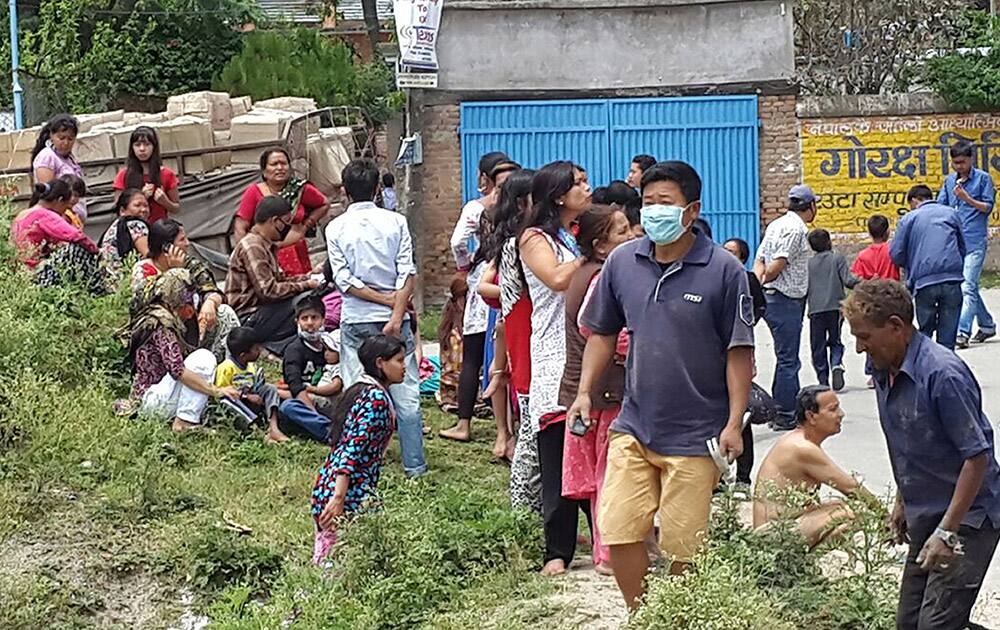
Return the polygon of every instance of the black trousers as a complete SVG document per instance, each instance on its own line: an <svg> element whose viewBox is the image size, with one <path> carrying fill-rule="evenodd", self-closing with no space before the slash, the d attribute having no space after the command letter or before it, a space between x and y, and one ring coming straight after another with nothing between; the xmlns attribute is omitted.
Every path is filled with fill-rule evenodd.
<svg viewBox="0 0 1000 630"><path fill-rule="evenodd" d="M539 464L541 477L545 549L544 562L561 558L568 568L575 554L577 539L578 510L583 510L592 531L594 526L591 520L590 502L567 499L562 496L562 469L565 432L565 422L558 422L550 425L538 433Z"/></svg>
<svg viewBox="0 0 1000 630"><path fill-rule="evenodd" d="M254 330L257 339L270 351L279 355L283 355L284 349L297 335L297 324L294 313L294 306L297 296L280 302L265 304L249 315L240 314L241 324Z"/></svg>
<svg viewBox="0 0 1000 630"><path fill-rule="evenodd" d="M473 414L480 387L480 377L483 365L485 353L486 332L463 336L463 354L457 394L458 412L459 419L471 419Z"/></svg>
<svg viewBox="0 0 1000 630"><path fill-rule="evenodd" d="M742 432L743 450L742 454L736 460L737 469L736 482L751 485L751 475L754 462L754 446L752 428L752 424L747 423Z"/></svg>
<svg viewBox="0 0 1000 630"><path fill-rule="evenodd" d="M958 531L964 547L964 554L954 558L948 571L924 572L916 562L916 558L928 538L936 527L938 520L934 519L925 525L909 530L911 540L903 574L896 620L898 630L962 630L967 627L970 614L1000 538L1000 529L994 528L988 520L979 529L962 525Z"/></svg>

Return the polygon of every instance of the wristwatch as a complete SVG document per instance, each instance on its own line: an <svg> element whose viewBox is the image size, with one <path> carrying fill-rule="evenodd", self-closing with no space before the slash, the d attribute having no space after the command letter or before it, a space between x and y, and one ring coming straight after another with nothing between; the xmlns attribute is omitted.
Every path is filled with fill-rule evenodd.
<svg viewBox="0 0 1000 630"><path fill-rule="evenodd" d="M954 550L960 546L961 542L957 532L947 530L937 527L933 533L933 535L941 540L947 546L951 549Z"/></svg>

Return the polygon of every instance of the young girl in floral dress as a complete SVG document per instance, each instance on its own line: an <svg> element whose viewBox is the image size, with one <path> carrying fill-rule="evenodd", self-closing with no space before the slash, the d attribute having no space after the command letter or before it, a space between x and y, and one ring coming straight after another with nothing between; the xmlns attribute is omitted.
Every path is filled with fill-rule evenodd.
<svg viewBox="0 0 1000 630"><path fill-rule="evenodd" d="M318 564L323 562L337 540L337 526L345 516L356 514L377 499L377 490L384 454L396 425L396 415L388 389L392 385L403 382L405 374L405 346L396 338L380 334L367 339L358 350L358 357L364 369L361 379L347 390L333 414L330 436L331 451L320 470L311 498L311 510L316 526L313 561Z"/></svg>

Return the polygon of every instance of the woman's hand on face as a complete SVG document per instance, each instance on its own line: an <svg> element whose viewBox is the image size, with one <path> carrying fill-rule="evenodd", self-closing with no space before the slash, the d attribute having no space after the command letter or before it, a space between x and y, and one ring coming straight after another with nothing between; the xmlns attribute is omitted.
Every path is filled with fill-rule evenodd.
<svg viewBox="0 0 1000 630"><path fill-rule="evenodd" d="M185 266L187 258L187 252L175 245L170 245L166 252L167 268L181 268Z"/></svg>
<svg viewBox="0 0 1000 630"><path fill-rule="evenodd" d="M217 306L214 300L208 299L202 303L198 317L199 332L203 339L207 331L215 326L217 319Z"/></svg>

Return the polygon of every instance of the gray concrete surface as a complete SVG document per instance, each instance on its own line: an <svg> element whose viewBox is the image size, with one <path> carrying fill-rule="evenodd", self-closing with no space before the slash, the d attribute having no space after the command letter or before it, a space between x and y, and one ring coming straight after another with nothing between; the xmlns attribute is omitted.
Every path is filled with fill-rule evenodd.
<svg viewBox="0 0 1000 630"><path fill-rule="evenodd" d="M883 495L888 491L895 491L885 440L879 424L874 392L866 388L863 356L857 353L848 326L845 322L841 335L845 346L845 365L847 369L847 385L840 395L841 404L846 413L841 434L829 439L823 446L844 469L862 476L865 486L877 494ZM993 340L958 352L960 357L972 368L982 388L986 413L996 432L1000 416L1000 371L994 363L1000 356L1000 341ZM756 329L758 377L756 381L769 391L775 364L772 339L766 325L762 321ZM995 556L980 599L982 605L988 600L1000 601L1000 560ZM781 434L764 427L755 427L756 468ZM815 383L816 379L811 363L809 347L808 328L806 324L800 349L802 365L800 380L803 385ZM1000 314L1000 290L994 288L983 293L990 311L995 315ZM1000 627L1000 615L991 614L989 620Z"/></svg>

